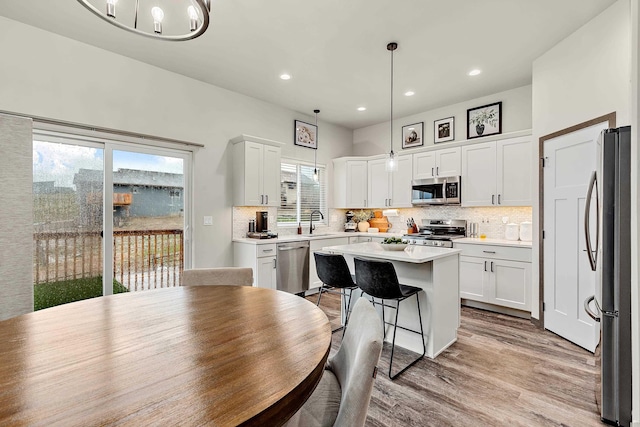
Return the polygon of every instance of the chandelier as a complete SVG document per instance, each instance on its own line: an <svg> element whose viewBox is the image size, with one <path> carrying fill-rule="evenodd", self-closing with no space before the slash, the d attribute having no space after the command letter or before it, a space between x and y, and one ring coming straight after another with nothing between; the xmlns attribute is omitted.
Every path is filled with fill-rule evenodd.
<svg viewBox="0 0 640 427"><path fill-rule="evenodd" d="M196 38L203 34L208 27L211 4L211 0L77 0L84 6L93 13L104 20L124 30L148 37L171 41L183 41Z"/></svg>

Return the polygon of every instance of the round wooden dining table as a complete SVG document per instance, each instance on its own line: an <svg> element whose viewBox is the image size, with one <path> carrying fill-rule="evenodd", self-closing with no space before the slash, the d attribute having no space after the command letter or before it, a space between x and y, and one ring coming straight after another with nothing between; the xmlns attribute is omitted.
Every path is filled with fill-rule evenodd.
<svg viewBox="0 0 640 427"><path fill-rule="evenodd" d="M297 411L311 394L321 378L331 343L331 329L326 315L311 302L291 294L262 288L231 286L195 286L169 288L101 297L51 308L23 315L0 322L0 425L53 425L76 426L109 425L206 425L221 426L282 424Z"/></svg>

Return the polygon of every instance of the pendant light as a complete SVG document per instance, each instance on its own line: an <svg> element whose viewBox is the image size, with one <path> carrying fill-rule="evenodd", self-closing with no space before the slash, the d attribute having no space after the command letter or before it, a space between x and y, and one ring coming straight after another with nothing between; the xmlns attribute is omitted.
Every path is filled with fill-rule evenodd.
<svg viewBox="0 0 640 427"><path fill-rule="evenodd" d="M318 138L318 126L317 116L320 111L319 109L315 109L314 111L315 115L316 137L316 141L315 139L316 146L314 152L314 169L313 178L315 182L319 182L319 176L317 166L317 160Z"/></svg>
<svg viewBox="0 0 640 427"><path fill-rule="evenodd" d="M387 45L387 50L391 51L391 75L390 106L390 126L391 130L390 137L390 150L389 155L386 162L385 168L387 172L393 172L397 171L398 167L397 162L393 149L393 88L394 74L393 57L393 53L397 48L399 44L392 42Z"/></svg>

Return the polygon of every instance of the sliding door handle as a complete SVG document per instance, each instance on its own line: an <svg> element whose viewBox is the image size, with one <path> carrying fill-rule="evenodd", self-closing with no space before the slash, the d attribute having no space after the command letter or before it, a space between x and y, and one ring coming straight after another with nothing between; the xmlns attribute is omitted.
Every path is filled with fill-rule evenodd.
<svg viewBox="0 0 640 427"><path fill-rule="evenodd" d="M484 261L484 270L486 273L487 269L487 261Z"/></svg>

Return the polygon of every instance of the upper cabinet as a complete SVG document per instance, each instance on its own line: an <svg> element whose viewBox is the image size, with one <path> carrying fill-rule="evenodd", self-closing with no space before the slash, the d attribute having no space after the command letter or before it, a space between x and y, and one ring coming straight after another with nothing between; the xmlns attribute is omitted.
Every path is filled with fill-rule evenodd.
<svg viewBox="0 0 640 427"><path fill-rule="evenodd" d="M531 142L530 137L515 138L470 145L462 147L462 206L532 206L532 179Z"/></svg>
<svg viewBox="0 0 640 427"><path fill-rule="evenodd" d="M368 163L366 160L354 160L341 158L333 160L334 168L334 208L366 208L368 205L368 175L367 177Z"/></svg>
<svg viewBox="0 0 640 427"><path fill-rule="evenodd" d="M282 143L252 136L244 135L231 140L233 146L234 206L280 206L280 171L281 151Z"/></svg>
<svg viewBox="0 0 640 427"><path fill-rule="evenodd" d="M452 148L417 153L413 155L413 179L422 179L438 177L458 176L461 175L461 147L454 147Z"/></svg>
<svg viewBox="0 0 640 427"><path fill-rule="evenodd" d="M375 208L385 208L392 207L396 208L407 207L412 207L411 200L412 160L412 155L403 155L395 157L398 163L398 168L396 172L390 173L386 171L386 158L382 159L377 159L368 161L368 207Z"/></svg>

